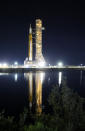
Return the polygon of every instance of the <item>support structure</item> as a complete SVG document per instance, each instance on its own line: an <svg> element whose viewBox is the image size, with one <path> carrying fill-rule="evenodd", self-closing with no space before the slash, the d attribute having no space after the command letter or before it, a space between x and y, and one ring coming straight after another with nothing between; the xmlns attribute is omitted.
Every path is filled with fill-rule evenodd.
<svg viewBox="0 0 85 131"><path fill-rule="evenodd" d="M44 58L42 54L42 21L39 19L37 19L36 22L36 37L35 35L36 39L36 54L35 58L36 62L42 62L40 61L45 62Z"/></svg>

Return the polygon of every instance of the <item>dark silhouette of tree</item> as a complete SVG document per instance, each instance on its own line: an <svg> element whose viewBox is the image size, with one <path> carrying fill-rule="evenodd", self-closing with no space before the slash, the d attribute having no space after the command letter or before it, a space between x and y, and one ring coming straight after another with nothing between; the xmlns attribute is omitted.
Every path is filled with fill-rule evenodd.
<svg viewBox="0 0 85 131"><path fill-rule="evenodd" d="M83 105L84 105L85 100L82 98L80 96L67 86L65 79L62 83L62 85L60 89L58 86L56 86L53 88L51 93L49 97L49 105L51 106L53 113L54 117L57 116L55 117L59 120L65 121L64 122L65 131L74 131L78 130L77 131L81 129L81 130L85 130L85 113ZM61 126L62 128L62 125Z"/></svg>
<svg viewBox="0 0 85 131"><path fill-rule="evenodd" d="M15 117L5 117L5 113L3 110L0 114L0 131L85 131L85 113L84 109L85 103L85 99L80 97L79 95L67 86L66 81L65 79L62 83L61 87L57 86L59 85L54 86L49 96L48 100L49 104L49 108L51 108L51 112L48 112L48 114L43 113L40 115L34 114L27 109L25 108L23 113L19 115L21 116L20 117L18 121L15 121L17 120L13 118Z"/></svg>

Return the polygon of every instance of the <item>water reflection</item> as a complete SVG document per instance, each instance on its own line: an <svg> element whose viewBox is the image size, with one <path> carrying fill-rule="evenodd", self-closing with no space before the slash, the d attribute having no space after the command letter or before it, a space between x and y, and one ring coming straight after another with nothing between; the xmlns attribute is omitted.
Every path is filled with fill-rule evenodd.
<svg viewBox="0 0 85 131"><path fill-rule="evenodd" d="M82 75L82 71L80 71L80 86L82 86L82 80L83 76Z"/></svg>
<svg viewBox="0 0 85 131"><path fill-rule="evenodd" d="M62 80L62 72L59 72L58 75L58 83L60 87Z"/></svg>
<svg viewBox="0 0 85 131"><path fill-rule="evenodd" d="M5 76L10 74L8 73L0 73L0 76L6 75Z"/></svg>
<svg viewBox="0 0 85 131"><path fill-rule="evenodd" d="M0 73L0 109L2 109L2 105L4 109L10 108L8 109L8 113L12 112L12 113L16 112L19 113L23 110L24 107L28 107L29 105L29 109L34 113L35 113L35 109L37 113L41 113L42 111L42 107L44 107L43 110L45 112L47 112L49 109L47 102L48 96L49 96L51 91L53 87L54 86L58 84L61 88L63 83L63 80L65 80L64 77L66 78L67 86L75 91L81 96L85 98L85 71L70 71L62 72L55 71L57 72L49 71L44 73L39 71L37 72L30 72L25 74L25 80L24 78L24 74L22 73ZM80 87L80 83L81 81L81 85ZM45 81L44 79L45 76ZM81 76L80 74L81 72ZM43 95L43 99L42 97ZM10 103L11 101L11 105ZM15 82L16 81L18 82Z"/></svg>
<svg viewBox="0 0 85 131"><path fill-rule="evenodd" d="M33 73L31 72L29 73L25 73L24 76L28 83L27 82L28 86L28 98L30 110L31 110L32 106L32 101L33 97L32 99L33 95Z"/></svg>
<svg viewBox="0 0 85 131"><path fill-rule="evenodd" d="M14 74L14 79L16 83L18 80L18 74L16 74L18 73Z"/></svg>
<svg viewBox="0 0 85 131"><path fill-rule="evenodd" d="M30 82L28 82L29 88L29 106L31 110L32 107L32 102L33 90L33 74L31 73L29 73L29 77L28 81Z"/></svg>
<svg viewBox="0 0 85 131"><path fill-rule="evenodd" d="M36 112L40 114L41 114L42 110L42 86L45 75L45 73L43 72L37 72L35 76L35 80L36 88Z"/></svg>
<svg viewBox="0 0 85 131"><path fill-rule="evenodd" d="M41 114L42 112L42 85L44 80L45 74L44 72L39 71L35 73L35 74L31 72L29 73L25 73L24 75L27 81L28 81L28 85L29 95L28 93L29 105L30 109L32 109L33 103L33 92L34 94L33 88L35 90L35 103L36 107L35 105L36 109L36 113ZM34 76L35 86L33 84L33 74ZM35 88L32 87L34 86Z"/></svg>

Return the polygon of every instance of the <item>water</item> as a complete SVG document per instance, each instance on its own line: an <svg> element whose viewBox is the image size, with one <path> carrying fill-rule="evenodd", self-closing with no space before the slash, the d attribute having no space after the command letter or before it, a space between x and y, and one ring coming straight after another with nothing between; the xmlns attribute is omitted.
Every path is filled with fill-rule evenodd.
<svg viewBox="0 0 85 131"><path fill-rule="evenodd" d="M82 97L85 97L85 72L83 71L78 71L56 72L44 72L39 71L35 72L31 72L22 74L18 73L20 74L15 73L17 74L9 73L11 74L5 73L0 73L0 110L1 112L4 108L7 115L17 115L24 111L24 107L30 108L28 109L31 110L34 112L41 113L44 111L48 110L48 106L47 102L49 94L54 85L59 85L59 89L61 87L62 81L65 77L67 79L67 83L68 87L73 89L76 92Z"/></svg>

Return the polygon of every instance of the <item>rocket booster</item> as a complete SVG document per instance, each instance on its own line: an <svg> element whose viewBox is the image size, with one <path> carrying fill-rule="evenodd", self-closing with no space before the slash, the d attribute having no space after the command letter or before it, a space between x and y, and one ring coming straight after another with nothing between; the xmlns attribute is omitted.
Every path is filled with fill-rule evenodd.
<svg viewBox="0 0 85 131"><path fill-rule="evenodd" d="M32 37L32 28L30 24L29 33L29 47L28 45L29 49L28 57L29 61L32 61L33 55L33 50Z"/></svg>

